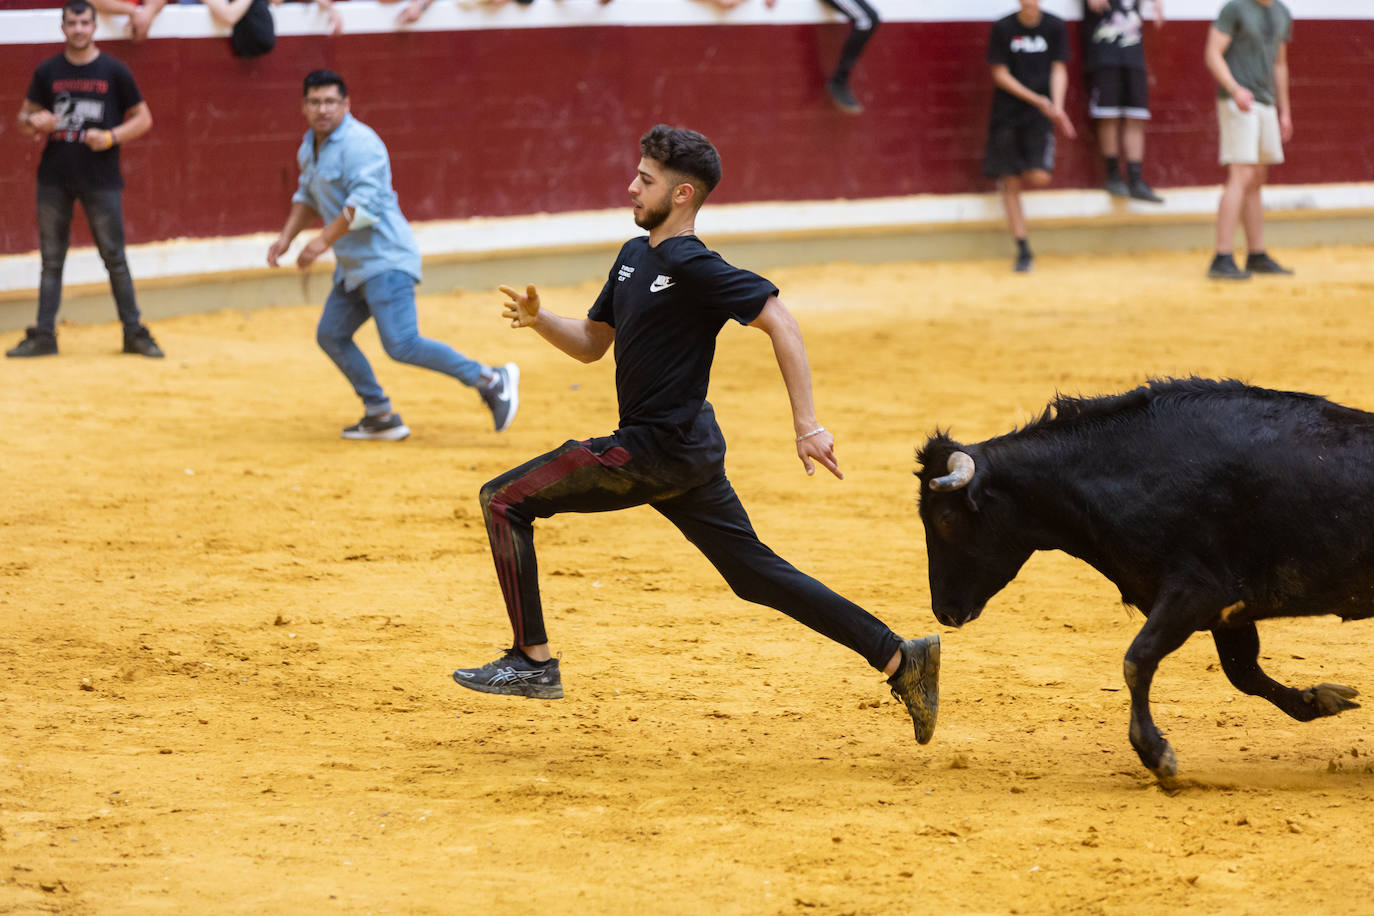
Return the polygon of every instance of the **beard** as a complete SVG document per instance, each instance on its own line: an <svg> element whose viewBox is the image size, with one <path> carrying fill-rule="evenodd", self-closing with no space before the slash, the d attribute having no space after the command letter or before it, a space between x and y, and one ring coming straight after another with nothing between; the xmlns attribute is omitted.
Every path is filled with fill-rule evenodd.
<svg viewBox="0 0 1374 916"><path fill-rule="evenodd" d="M634 221L640 228L652 231L664 223L671 213L671 202L665 198L661 207L652 210L646 206L639 215L635 216Z"/></svg>

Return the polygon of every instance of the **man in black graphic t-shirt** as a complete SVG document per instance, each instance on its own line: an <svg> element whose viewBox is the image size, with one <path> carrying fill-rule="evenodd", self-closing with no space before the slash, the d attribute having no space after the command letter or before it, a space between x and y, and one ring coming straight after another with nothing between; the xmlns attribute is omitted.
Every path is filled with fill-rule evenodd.
<svg viewBox="0 0 1374 916"><path fill-rule="evenodd" d="M1142 0L1085 0L1082 27L1085 68L1090 95L1089 113L1095 120L1099 147L1106 164L1106 190L1112 195L1159 203L1163 201L1143 179L1142 170L1145 142L1145 122L1151 119L1148 104L1148 79L1143 41ZM1155 27L1163 25L1163 0L1153 0ZM1127 174L1121 173L1121 158L1124 154Z"/></svg>
<svg viewBox="0 0 1374 916"><path fill-rule="evenodd" d="M63 54L44 60L36 69L17 118L20 131L45 144L37 175L37 209L42 267L37 318L24 340L5 354L10 357L30 357L57 354L55 327L61 299L62 278L75 202L80 201L107 272L124 334L123 352L159 358L164 355L141 320L125 255L120 147L146 133L152 125L151 113L126 65L100 52L94 43L95 12L85 0L68 0L62 11L62 30L66 40Z"/></svg>
<svg viewBox="0 0 1374 916"><path fill-rule="evenodd" d="M984 164L984 175L999 181L1008 223L1018 249L1013 268L1019 272L1030 271L1033 261L1021 199L1022 187L1039 188L1049 185L1054 167L1054 131L1056 127L1072 138L1077 135L1064 109L1068 81L1066 65L1069 55L1065 24L1061 19L1040 9L1039 0L1020 0L1020 11L995 22L991 30L987 57L995 87Z"/></svg>
<svg viewBox="0 0 1374 916"><path fill-rule="evenodd" d="M732 319L768 334L791 402L797 453L809 475L817 462L840 478L832 436L815 418L808 363L797 322L777 297L778 288L758 275L729 265L694 235L695 213L721 177L719 156L709 141L698 132L658 125L641 139L642 157L630 189L636 224L650 233L625 243L586 319L562 318L542 308L535 288L501 288L511 300L503 314L517 327L530 327L555 346L582 362L596 361L614 344L619 426L612 435L569 442L484 484L480 496L496 569L513 631L513 645L502 657L484 666L454 671L455 682L477 691L549 699L563 697L559 663L550 653L544 625L533 542L533 520L564 512L597 512L648 504L674 524L713 564L740 598L775 608L854 651L887 676L894 694L906 704L920 744L930 740L938 708L939 636L904 641L878 619L785 562L760 541L724 472L725 442L706 396L718 333Z"/></svg>

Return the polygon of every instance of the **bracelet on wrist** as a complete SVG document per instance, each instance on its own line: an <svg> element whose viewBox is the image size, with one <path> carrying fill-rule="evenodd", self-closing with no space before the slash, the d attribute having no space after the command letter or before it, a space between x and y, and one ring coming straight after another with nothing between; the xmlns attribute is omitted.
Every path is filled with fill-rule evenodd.
<svg viewBox="0 0 1374 916"><path fill-rule="evenodd" d="M802 435L796 436L796 442L800 443L805 440L812 438L822 433L826 432L826 427L820 426L815 429Z"/></svg>

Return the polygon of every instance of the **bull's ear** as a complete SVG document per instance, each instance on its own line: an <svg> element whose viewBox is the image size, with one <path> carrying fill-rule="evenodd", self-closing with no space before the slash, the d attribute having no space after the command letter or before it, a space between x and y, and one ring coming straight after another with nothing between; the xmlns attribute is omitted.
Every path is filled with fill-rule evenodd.
<svg viewBox="0 0 1374 916"><path fill-rule="evenodd" d="M963 490L965 501L967 506L970 511L975 513L979 512L980 504L983 500L983 483L979 475L976 475Z"/></svg>

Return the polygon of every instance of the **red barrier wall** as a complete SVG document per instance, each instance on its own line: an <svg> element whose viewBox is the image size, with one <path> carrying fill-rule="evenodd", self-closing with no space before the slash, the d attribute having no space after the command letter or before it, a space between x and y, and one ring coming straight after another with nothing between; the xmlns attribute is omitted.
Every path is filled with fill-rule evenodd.
<svg viewBox="0 0 1374 916"><path fill-rule="evenodd" d="M238 234L280 228L295 181L293 154L305 127L299 111L300 79L310 68L331 67L348 78L355 115L377 129L390 148L402 208L412 220L606 208L622 204L637 156L637 135L659 120L692 126L710 135L723 152L726 177L713 199L724 201L851 198L990 190L980 167L991 88L984 57L988 23L888 23L882 25L855 74L855 91L869 108L861 118L838 114L822 96L822 80L845 34L845 25L811 25L541 29L282 37L275 52L253 62L235 59L222 39L104 41L101 47L130 64L153 110L156 128L125 153L126 219L131 242ZM1270 180L1277 183L1369 181L1374 175L1368 130L1374 119L1374 21L1299 21L1289 53L1297 134ZM1148 136L1147 177L1160 188L1216 183L1212 84L1200 58L1208 23L1186 20L1149 33L1154 119ZM0 253L29 251L38 245L31 206L38 153L11 125L35 64L61 47L8 45L0 56L0 112L5 119L3 168L0 172ZM1061 143L1057 187L1093 187L1099 181L1080 74L1075 67L1070 106L1084 139Z"/></svg>

